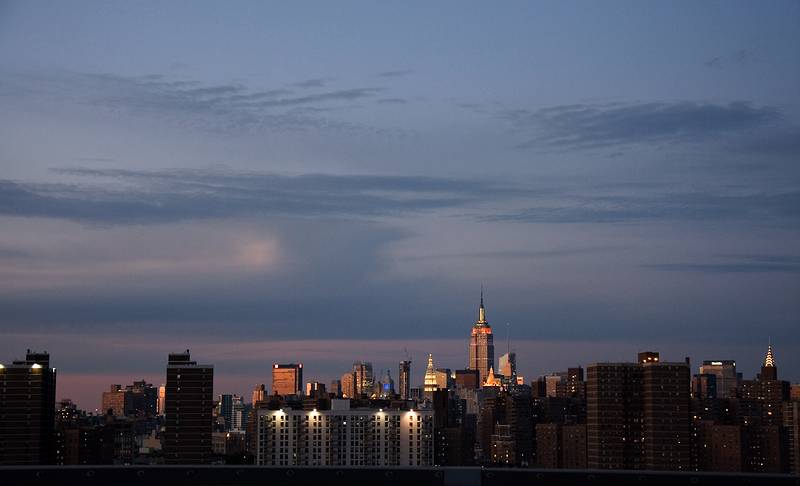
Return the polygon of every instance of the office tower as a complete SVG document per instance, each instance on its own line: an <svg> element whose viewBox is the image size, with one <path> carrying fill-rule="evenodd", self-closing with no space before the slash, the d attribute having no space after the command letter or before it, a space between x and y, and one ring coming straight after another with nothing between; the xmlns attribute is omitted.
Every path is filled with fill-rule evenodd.
<svg viewBox="0 0 800 486"><path fill-rule="evenodd" d="M240 432L244 432L244 419L245 409L243 397L237 395L233 395L231 405L230 422L226 421L226 427L231 431Z"/></svg>
<svg viewBox="0 0 800 486"><path fill-rule="evenodd" d="M303 367L302 363L296 364L279 364L275 363L272 369L272 386L273 394L282 396L295 395L303 392Z"/></svg>
<svg viewBox="0 0 800 486"><path fill-rule="evenodd" d="M426 398L430 399L432 397L432 393L438 389L436 374L433 362L432 354L429 354L428 359L426 371L424 378L424 385L423 390Z"/></svg>
<svg viewBox="0 0 800 486"><path fill-rule="evenodd" d="M364 395L368 397L372 394L374 383L374 379L372 363L368 362L356 361L353 365L353 369L355 384L355 395L357 396Z"/></svg>
<svg viewBox="0 0 800 486"><path fill-rule="evenodd" d="M454 388L454 381L450 369L445 368L436 369L435 373L437 386L438 390L446 390Z"/></svg>
<svg viewBox="0 0 800 486"><path fill-rule="evenodd" d="M230 431L232 427L232 422L233 400L234 396L230 394L220 394L217 407L217 415L224 420L224 425L223 429L226 431Z"/></svg>
<svg viewBox="0 0 800 486"><path fill-rule="evenodd" d="M165 415L165 406L166 388L165 384L158 387L158 415Z"/></svg>
<svg viewBox="0 0 800 486"><path fill-rule="evenodd" d="M786 431L786 435L788 467L788 471L795 475L800 475L800 401L793 401L784 402L783 419L783 426Z"/></svg>
<svg viewBox="0 0 800 486"><path fill-rule="evenodd" d="M399 362L399 391L401 400L406 400L410 398L410 384L411 364L411 360L404 360Z"/></svg>
<svg viewBox="0 0 800 486"><path fill-rule="evenodd" d="M784 402L788 402L790 397L790 382L778 380L777 364L770 344L759 376L754 380L741 380L738 390L738 413L744 436L745 458L743 470L747 472L756 472L777 473L788 472L790 465L789 449L783 414L784 410Z"/></svg>
<svg viewBox="0 0 800 486"><path fill-rule="evenodd" d="M716 398L734 398L739 379L736 370L736 362L732 360L705 360L699 368L700 375L711 375L715 376L715 382L714 386L716 394Z"/></svg>
<svg viewBox="0 0 800 486"><path fill-rule="evenodd" d="M455 385L457 388L470 389L475 389L479 388L480 384L479 370L465 369L467 370L455 370Z"/></svg>
<svg viewBox="0 0 800 486"><path fill-rule="evenodd" d="M129 395L119 384L114 384L110 386L110 390L102 393L102 397L101 410L103 414L110 413L116 416L126 416L131 407L131 403Z"/></svg>
<svg viewBox="0 0 800 486"><path fill-rule="evenodd" d="M315 398L327 398L328 396L327 390L325 384L315 381L313 382L309 382L305 384L305 396Z"/></svg>
<svg viewBox="0 0 800 486"><path fill-rule="evenodd" d="M689 366L684 362L675 363L661 362L657 353L640 353L638 363L598 363L589 366L587 386L587 463L589 468L607 469L688 470L690 461Z"/></svg>
<svg viewBox="0 0 800 486"><path fill-rule="evenodd" d="M764 362L761 369L760 380L772 380L777 381L777 368L771 345L771 343L768 347L767 353Z"/></svg>
<svg viewBox="0 0 800 486"><path fill-rule="evenodd" d="M692 377L692 397L699 400L713 400L718 398L717 380L718 374L702 373L701 374L697 374Z"/></svg>
<svg viewBox="0 0 800 486"><path fill-rule="evenodd" d="M158 389L144 380L134 381L131 385L127 385L125 389L130 399L131 408L129 413L138 416L142 416L151 417L157 415L158 405Z"/></svg>
<svg viewBox="0 0 800 486"><path fill-rule="evenodd" d="M348 372L343 374L340 380L341 383L342 395L345 398L354 398L356 395L356 377L354 372Z"/></svg>
<svg viewBox="0 0 800 486"><path fill-rule="evenodd" d="M280 466L434 466L433 435L433 410L405 410L364 408L350 408L349 401L333 399L330 410L269 410L263 409L258 411L258 439L256 461L258 465Z"/></svg>
<svg viewBox="0 0 800 486"><path fill-rule="evenodd" d="M329 386L329 393L332 394L334 398L341 398L342 394L342 387L341 380L332 380Z"/></svg>
<svg viewBox="0 0 800 486"><path fill-rule="evenodd" d="M254 407L259 403L265 401L267 393L265 384L259 384L255 386L252 395L251 402Z"/></svg>
<svg viewBox="0 0 800 486"><path fill-rule="evenodd" d="M509 382L515 382L516 372L516 353L508 352L508 353L501 355L499 359L499 368L500 374L509 380Z"/></svg>
<svg viewBox="0 0 800 486"><path fill-rule="evenodd" d="M184 353L170 354L168 359L165 404L164 458L167 464L204 464L209 462L212 449L211 438L214 403L213 398L213 365L198 365L195 361L191 361L189 350Z"/></svg>
<svg viewBox="0 0 800 486"><path fill-rule="evenodd" d="M642 396L643 406L644 468L651 470L689 470L690 462L690 398L689 394L690 372L688 362L669 363L656 361L643 364Z"/></svg>
<svg viewBox="0 0 800 486"><path fill-rule="evenodd" d="M50 368L49 354L34 352L27 350L26 359L14 361L8 365L0 365L0 465L33 465L53 464L55 460L55 418L56 368Z"/></svg>
<svg viewBox="0 0 800 486"><path fill-rule="evenodd" d="M584 371L582 367L575 367L571 368L568 368L567 372L565 392L566 392L566 396L574 398L585 399L586 387L584 379Z"/></svg>
<svg viewBox="0 0 800 486"><path fill-rule="evenodd" d="M483 383L485 380L490 368L494 366L494 350L492 329L486 319L483 298L483 292L481 289L481 296L478 319L472 328L471 332L469 352L469 369L477 370L479 374L478 379L478 383Z"/></svg>

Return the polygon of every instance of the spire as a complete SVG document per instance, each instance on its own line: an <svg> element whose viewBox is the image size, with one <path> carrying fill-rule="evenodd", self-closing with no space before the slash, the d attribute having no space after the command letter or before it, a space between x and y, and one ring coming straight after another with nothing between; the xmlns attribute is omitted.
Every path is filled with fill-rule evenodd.
<svg viewBox="0 0 800 486"><path fill-rule="evenodd" d="M764 367L774 367L775 365L775 361L771 345L771 342L768 346L768 350L765 359L764 363Z"/></svg>
<svg viewBox="0 0 800 486"><path fill-rule="evenodd" d="M479 308L479 318L477 322L477 323L481 324L485 324L487 322L485 316L485 310L483 298L483 286L481 285L480 305Z"/></svg>
<svg viewBox="0 0 800 486"><path fill-rule="evenodd" d="M437 385L436 374L433 362L432 354L429 354L428 359L427 367L424 379L424 391L435 391L438 387Z"/></svg>

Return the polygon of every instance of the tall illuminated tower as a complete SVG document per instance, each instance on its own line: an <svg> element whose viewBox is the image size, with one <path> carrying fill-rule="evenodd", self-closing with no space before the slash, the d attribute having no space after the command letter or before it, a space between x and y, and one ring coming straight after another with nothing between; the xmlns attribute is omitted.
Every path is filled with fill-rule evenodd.
<svg viewBox="0 0 800 486"><path fill-rule="evenodd" d="M483 292L481 289L481 296L478 319L472 328L470 340L469 355L469 369L478 371L479 375L479 383L483 383L487 376L490 368L494 366L494 350L492 329L485 317L485 310L483 300Z"/></svg>

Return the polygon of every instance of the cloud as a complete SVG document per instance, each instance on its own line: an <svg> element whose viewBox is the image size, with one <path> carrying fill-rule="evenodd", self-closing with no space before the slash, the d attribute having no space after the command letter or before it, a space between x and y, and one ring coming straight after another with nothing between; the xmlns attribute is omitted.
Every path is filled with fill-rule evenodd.
<svg viewBox="0 0 800 486"><path fill-rule="evenodd" d="M738 256L728 256L726 262L701 262L648 264L643 267L661 271L709 273L713 274L722 273L768 273L779 272L800 273L800 256L782 255L740 255Z"/></svg>
<svg viewBox="0 0 800 486"><path fill-rule="evenodd" d="M404 104L408 102L409 101L403 98L383 98L377 100L376 99L377 103L386 104Z"/></svg>
<svg viewBox="0 0 800 486"><path fill-rule="evenodd" d="M332 80L332 78L315 78L293 83L292 86L302 88L317 88L324 87L328 82Z"/></svg>
<svg viewBox="0 0 800 486"><path fill-rule="evenodd" d="M390 78L401 77L406 76L412 74L413 71L409 70L392 70L388 71L381 72L376 74L377 77Z"/></svg>
<svg viewBox="0 0 800 486"><path fill-rule="evenodd" d="M0 94L19 98L27 96L36 101L72 102L107 110L112 113L145 114L155 115L164 120L198 129L231 132L247 132L255 130L291 130L309 128L355 128L353 124L321 117L321 113L348 107L352 102L373 97L386 90L380 86L357 86L305 94L283 87L268 89L258 89L235 83L205 84L192 80L171 79L164 75L125 76L107 73L72 73L60 71L29 71L25 72L2 72L0 79ZM291 87L303 90L309 88L323 88L328 80L319 78L294 83Z"/></svg>
<svg viewBox="0 0 800 486"><path fill-rule="evenodd" d="M578 104L555 106L537 110L517 109L503 111L500 116L510 122L515 129L528 138L517 147L551 150L578 150L617 146L681 142L688 143L704 141L734 134L738 135L767 127L783 126L784 120L779 109L768 106L758 106L742 101L724 104L685 102Z"/></svg>
<svg viewBox="0 0 800 486"><path fill-rule="evenodd" d="M398 259L405 261L435 260L448 259L472 259L476 258L495 259L543 259L565 257L586 254L594 254L605 252L622 251L628 247L622 246L597 246L595 247L573 248L562 248L543 250L510 250L458 253L428 255L406 256Z"/></svg>
<svg viewBox="0 0 800 486"><path fill-rule="evenodd" d="M708 192L699 192L641 195L587 195L574 198L564 204L533 207L517 211L486 216L487 220L535 223L616 223L654 221L702 221L747 220L761 223L776 222L796 224L800 219L800 191L793 190L785 192L737 194L723 194Z"/></svg>
<svg viewBox="0 0 800 486"><path fill-rule="evenodd" d="M75 168L56 170L58 174L80 178L82 184L48 183L24 183L0 180L0 214L15 216L56 218L111 224L134 224L155 223L200 218L219 218L252 215L270 215L368 217L418 212L463 206L482 197L502 198L516 194L514 188L477 180L406 176L339 175L310 174L294 176L212 170L181 170L145 171ZM91 183L99 178L105 183ZM109 185L108 180L119 183Z"/></svg>

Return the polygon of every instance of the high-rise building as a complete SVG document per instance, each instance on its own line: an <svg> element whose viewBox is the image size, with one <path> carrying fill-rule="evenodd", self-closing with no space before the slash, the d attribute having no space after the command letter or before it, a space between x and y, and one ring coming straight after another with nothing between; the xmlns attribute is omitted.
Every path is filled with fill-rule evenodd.
<svg viewBox="0 0 800 486"><path fill-rule="evenodd" d="M738 385L739 378L736 369L736 362L732 360L705 360L699 368L700 375L712 375L715 377L714 381L715 397L708 398L718 398L722 399L735 397L735 391ZM703 384L709 384L708 378L705 380Z"/></svg>
<svg viewBox="0 0 800 486"><path fill-rule="evenodd" d="M161 384L158 389L158 401L157 405L158 409L158 415L165 415L165 408L166 386Z"/></svg>
<svg viewBox="0 0 800 486"><path fill-rule="evenodd" d="M404 360L400 362L400 374L398 375L400 380L400 400L408 400L411 396L411 360Z"/></svg>
<svg viewBox="0 0 800 486"><path fill-rule="evenodd" d="M356 361L353 365L353 370L355 382L355 395L357 396L364 395L368 397L372 395L374 383L374 379L372 363L368 362Z"/></svg>
<svg viewBox="0 0 800 486"><path fill-rule="evenodd" d="M102 397L101 410L103 414L110 413L119 417L127 415L131 407L131 403L130 396L122 386L118 384L111 384L109 391L103 392Z"/></svg>
<svg viewBox="0 0 800 486"><path fill-rule="evenodd" d="M658 353L640 353L638 363L599 363L588 366L587 399L587 431L588 467L594 469L623 469L688 470L690 463L690 451L689 368L686 362L671 363L660 361Z"/></svg>
<svg viewBox="0 0 800 486"><path fill-rule="evenodd" d="M233 395L232 400L230 418L230 427L226 421L226 425L230 431L240 432L244 432L245 420L245 407L243 397L237 395Z"/></svg>
<svg viewBox="0 0 800 486"><path fill-rule="evenodd" d="M470 389L475 389L479 388L480 384L479 377L479 370L465 369L467 370L455 370L455 385L457 388Z"/></svg>
<svg viewBox="0 0 800 486"><path fill-rule="evenodd" d="M220 394L217 406L217 415L224 420L224 431L230 431L232 427L232 421L233 403L234 395L230 394Z"/></svg>
<svg viewBox="0 0 800 486"><path fill-rule="evenodd" d="M479 373L478 382L483 383L488 375L489 369L494 366L494 350L492 329L486 319L485 310L483 299L483 292L481 289L481 296L478 319L473 326L471 332L469 352L469 369L477 370Z"/></svg>
<svg viewBox="0 0 800 486"><path fill-rule="evenodd" d="M265 384L259 384L255 386L252 395L251 402L254 407L259 403L265 401L267 397L267 393Z"/></svg>
<svg viewBox="0 0 800 486"><path fill-rule="evenodd" d="M355 373L351 372L347 372L342 375L340 379L341 385L341 389L342 397L347 398L352 398L356 397L356 378Z"/></svg>
<svg viewBox="0 0 800 486"><path fill-rule="evenodd" d="M452 376L451 370L447 368L440 368L435 371L437 386L438 390L446 390L454 388L454 380Z"/></svg>
<svg viewBox="0 0 800 486"><path fill-rule="evenodd" d="M403 400L408 400L410 397L410 384L411 364L411 360L404 360L399 362L399 388L400 398Z"/></svg>
<svg viewBox="0 0 800 486"><path fill-rule="evenodd" d="M516 353L512 352L508 352L508 353L501 355L499 359L499 370L500 374L504 376L507 380L515 382L514 378L516 377Z"/></svg>
<svg viewBox="0 0 800 486"><path fill-rule="evenodd" d="M128 385L124 387L118 384L111 385L109 391L103 392L102 397L101 409L104 414L110 412L114 415L119 417L132 415L135 416L146 416L150 417L155 416L158 412L158 389L142 379L141 381L134 381L132 385Z"/></svg>
<svg viewBox="0 0 800 486"><path fill-rule="evenodd" d="M272 386L273 394L283 396L301 394L303 393L303 367L302 363L280 364L274 363L272 370Z"/></svg>
<svg viewBox="0 0 800 486"><path fill-rule="evenodd" d="M438 390L438 385L437 380L436 373L433 362L432 354L429 354L428 359L427 366L424 378L424 386L423 390L426 398L432 398L432 393Z"/></svg>
<svg viewBox="0 0 800 486"><path fill-rule="evenodd" d="M256 461L258 465L279 466L434 466L433 410L410 410L349 408L349 400L333 399L330 410L272 410L262 409L258 411L258 439Z"/></svg>
<svg viewBox="0 0 800 486"><path fill-rule="evenodd" d="M55 463L55 418L56 368L50 368L49 354L34 352L28 349L25 360L14 361L8 365L0 365L0 465L24 465L51 464Z"/></svg>
<svg viewBox="0 0 800 486"><path fill-rule="evenodd" d="M195 361L191 361L189 350L184 353L170 354L168 359L165 401L165 412L166 418L164 436L164 452L165 462L169 464L203 464L209 462L212 450L212 425L214 404L213 395L213 365L198 365Z"/></svg>

